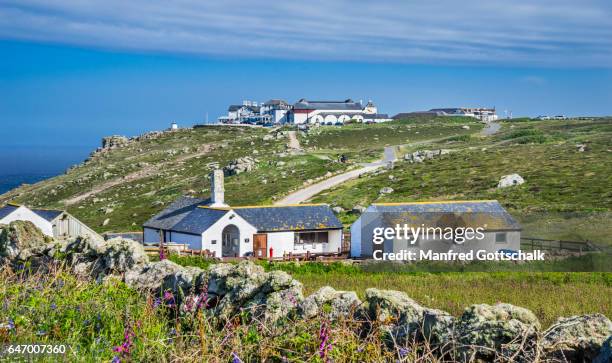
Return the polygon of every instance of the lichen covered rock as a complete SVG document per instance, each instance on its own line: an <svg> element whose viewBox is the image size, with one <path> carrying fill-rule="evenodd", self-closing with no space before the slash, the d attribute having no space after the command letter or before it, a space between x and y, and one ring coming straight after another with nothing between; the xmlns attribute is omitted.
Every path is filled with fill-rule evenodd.
<svg viewBox="0 0 612 363"><path fill-rule="evenodd" d="M362 304L354 291L337 291L331 287L327 286L324 286L311 295L307 297L299 304L298 309L299 315L304 318L311 318L323 312L329 313L330 318L347 317L358 307Z"/></svg>
<svg viewBox="0 0 612 363"><path fill-rule="evenodd" d="M41 230L29 221L14 221L6 225L0 225L0 258L5 257L9 259L13 259L17 258L24 259L31 255L26 250L33 249L43 248L54 240L43 234Z"/></svg>
<svg viewBox="0 0 612 363"><path fill-rule="evenodd" d="M500 303L495 305L481 304L472 305L465 310L457 324L457 333L458 340L466 354L479 356L490 357L497 352L502 355L511 355L519 351L527 353L533 353L535 348L534 344L536 336L541 326L536 316L530 310L509 304Z"/></svg>
<svg viewBox="0 0 612 363"><path fill-rule="evenodd" d="M601 314L593 314L589 315L575 316L565 318L559 318L556 323L544 332L542 342L543 348L547 356L553 359L565 359L571 361L576 361L591 360L597 356L604 342L612 333L612 322L608 318Z"/></svg>

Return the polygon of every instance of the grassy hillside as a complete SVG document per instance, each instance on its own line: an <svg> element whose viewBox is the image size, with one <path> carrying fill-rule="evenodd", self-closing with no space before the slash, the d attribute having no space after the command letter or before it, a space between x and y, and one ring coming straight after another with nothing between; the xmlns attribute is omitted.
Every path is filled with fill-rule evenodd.
<svg viewBox="0 0 612 363"><path fill-rule="evenodd" d="M232 205L268 204L307 183L347 169L362 160L381 158L384 145L436 137L448 137L459 134L474 133L482 126L471 120L432 119L395 122L379 125L353 125L342 127L321 127L299 137L305 150L301 152L289 149L287 135L263 128L216 126L167 132L156 138L135 140L124 146L96 154L88 161L70 170L66 174L32 185L24 186L0 196L0 204L11 201L37 207L64 208L99 232L139 230L142 223L180 196L186 194L201 197L209 197L209 182L208 175L213 168L226 166L233 160L244 157L257 159L253 171L226 177L226 200ZM350 161L347 165L337 161L342 152L350 155ZM461 124L471 124L471 130L462 129ZM355 145L364 145L359 150Z"/></svg>
<svg viewBox="0 0 612 363"><path fill-rule="evenodd" d="M451 149L451 153L420 163L398 162L394 170L387 170L355 180L315 197L314 201L339 205L349 210L357 204L368 205L373 202L389 202L435 200L497 199L516 216L524 222L525 235L544 238L587 239L605 243L609 241L611 236L610 212L612 208L612 192L610 181L612 173L612 119L603 119L590 121L506 122L500 132L490 137L471 136L453 137L423 145L407 145L401 149L406 153L421 149ZM501 189L496 188L500 176L519 173L526 180L523 185ZM356 217L349 212L342 216L345 222L350 222ZM391 187L394 191L390 194L380 194L382 187ZM587 145L582 153L577 145Z"/></svg>

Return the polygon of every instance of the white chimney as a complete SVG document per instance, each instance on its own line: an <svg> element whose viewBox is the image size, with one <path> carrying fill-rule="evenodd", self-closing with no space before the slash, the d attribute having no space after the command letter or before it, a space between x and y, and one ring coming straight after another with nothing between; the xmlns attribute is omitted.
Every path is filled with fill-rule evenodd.
<svg viewBox="0 0 612 363"><path fill-rule="evenodd" d="M224 175L223 170L219 169L215 169L211 174L211 207L229 207L224 201Z"/></svg>

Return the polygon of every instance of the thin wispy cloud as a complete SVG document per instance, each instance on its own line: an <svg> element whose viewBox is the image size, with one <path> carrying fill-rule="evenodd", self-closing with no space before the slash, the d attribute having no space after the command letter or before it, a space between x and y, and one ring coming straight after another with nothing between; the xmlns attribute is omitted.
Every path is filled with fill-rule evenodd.
<svg viewBox="0 0 612 363"><path fill-rule="evenodd" d="M210 1L108 0L104 1L68 0L47 1L39 0L0 0L0 38L37 41L126 50L153 52L188 53L226 57L366 61L380 62L538 65L580 67L612 67L612 3L607 0L496 0L388 1L312 0L307 2L285 1Z"/></svg>

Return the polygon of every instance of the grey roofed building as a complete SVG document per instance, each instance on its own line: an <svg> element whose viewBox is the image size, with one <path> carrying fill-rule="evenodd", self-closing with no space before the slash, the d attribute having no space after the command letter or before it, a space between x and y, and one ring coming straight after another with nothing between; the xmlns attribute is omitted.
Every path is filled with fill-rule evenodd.
<svg viewBox="0 0 612 363"><path fill-rule="evenodd" d="M309 101L305 99L302 99L293 105L294 109L309 110L340 110L359 111L363 109L363 107L361 103L348 99L344 101Z"/></svg>
<svg viewBox="0 0 612 363"><path fill-rule="evenodd" d="M209 207L210 201L202 199L187 197L182 197L143 224L143 227L163 230L167 230L191 234L201 234L231 210L247 221L251 225L261 232L295 231L304 230L321 230L342 228L342 224L327 205L275 206L223 207L219 208Z"/></svg>

